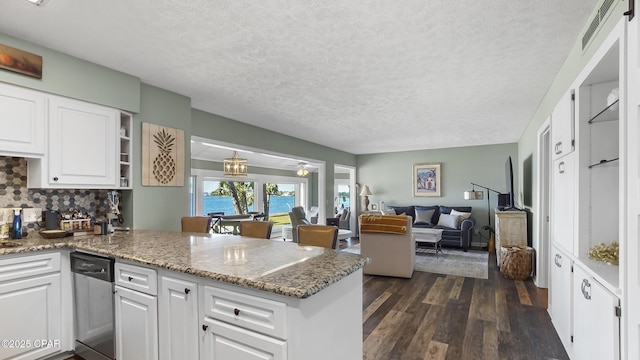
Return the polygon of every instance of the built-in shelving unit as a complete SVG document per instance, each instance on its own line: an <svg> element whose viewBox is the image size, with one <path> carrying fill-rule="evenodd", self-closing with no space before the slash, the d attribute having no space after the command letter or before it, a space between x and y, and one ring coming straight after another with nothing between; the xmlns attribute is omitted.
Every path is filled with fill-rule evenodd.
<svg viewBox="0 0 640 360"><path fill-rule="evenodd" d="M132 115L121 111L120 116L119 139L119 161L118 159L119 166L120 178L118 184L121 189L132 189Z"/></svg>
<svg viewBox="0 0 640 360"><path fill-rule="evenodd" d="M590 249L602 243L609 245L614 241L620 243L619 232L619 193L620 159L619 144L620 102L617 93L620 86L619 75L620 44L616 43L586 77L578 89L578 115L577 127L579 150L578 182L578 212L577 221L578 225L577 248L575 254L582 264L600 280L606 288L615 293L619 292L619 266L606 264L587 258Z"/></svg>

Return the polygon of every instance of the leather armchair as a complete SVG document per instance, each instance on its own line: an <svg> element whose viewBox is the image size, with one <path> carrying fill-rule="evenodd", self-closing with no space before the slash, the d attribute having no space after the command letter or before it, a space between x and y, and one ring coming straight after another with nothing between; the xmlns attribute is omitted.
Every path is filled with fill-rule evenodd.
<svg viewBox="0 0 640 360"><path fill-rule="evenodd" d="M297 207L293 207L289 213L292 229L293 242L298 242L297 225L310 225L311 223L307 220L306 215L304 208L300 206L295 206Z"/></svg>

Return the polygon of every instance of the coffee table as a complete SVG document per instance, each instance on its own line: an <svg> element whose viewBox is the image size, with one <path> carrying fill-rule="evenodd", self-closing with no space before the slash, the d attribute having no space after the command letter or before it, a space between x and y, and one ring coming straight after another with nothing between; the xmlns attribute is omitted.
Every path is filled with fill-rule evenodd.
<svg viewBox="0 0 640 360"><path fill-rule="evenodd" d="M432 244L437 259L438 257L438 252L442 252L442 248L441 243L443 230L439 229L421 228L413 228L412 231L416 243L423 243Z"/></svg>

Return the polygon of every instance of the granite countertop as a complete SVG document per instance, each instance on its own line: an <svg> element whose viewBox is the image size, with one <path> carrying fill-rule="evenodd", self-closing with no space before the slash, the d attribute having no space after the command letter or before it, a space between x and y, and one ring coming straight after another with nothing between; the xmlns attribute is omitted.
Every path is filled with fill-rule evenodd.
<svg viewBox="0 0 640 360"><path fill-rule="evenodd" d="M20 246L0 247L0 255L22 253L50 249L70 249L83 250L207 278L252 289L260 290L297 298L307 298L363 267L371 260L356 254L315 247L299 246L295 243L275 240L258 239L231 235L183 233L167 231L135 230L126 232L116 232L110 235L69 236L57 239L45 239L35 233L24 239L14 241ZM225 247L228 251L235 246L241 246L247 259L245 264L225 264Z"/></svg>

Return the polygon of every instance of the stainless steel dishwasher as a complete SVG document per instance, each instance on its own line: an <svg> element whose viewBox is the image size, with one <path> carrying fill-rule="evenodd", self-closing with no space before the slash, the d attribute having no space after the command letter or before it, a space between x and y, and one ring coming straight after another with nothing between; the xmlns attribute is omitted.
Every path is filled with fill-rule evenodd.
<svg viewBox="0 0 640 360"><path fill-rule="evenodd" d="M71 269L74 274L75 319L76 347L75 353L87 360L96 360L115 359L114 314L114 259L74 251L71 255Z"/></svg>

